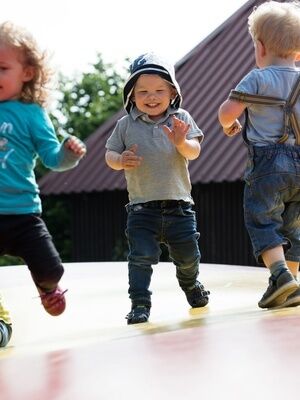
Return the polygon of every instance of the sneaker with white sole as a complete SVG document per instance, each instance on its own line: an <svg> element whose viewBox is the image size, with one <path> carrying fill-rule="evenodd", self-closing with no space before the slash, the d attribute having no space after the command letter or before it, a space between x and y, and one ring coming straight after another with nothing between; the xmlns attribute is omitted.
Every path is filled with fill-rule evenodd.
<svg viewBox="0 0 300 400"><path fill-rule="evenodd" d="M298 289L299 289L299 285L291 273L287 270L283 270L276 279L272 274L269 280L269 285L266 291L258 303L259 308L271 308L280 306L285 303L288 297Z"/></svg>
<svg viewBox="0 0 300 400"><path fill-rule="evenodd" d="M298 289L290 295L287 298L285 302L281 304L278 308L292 307L296 307L300 305L300 288Z"/></svg>

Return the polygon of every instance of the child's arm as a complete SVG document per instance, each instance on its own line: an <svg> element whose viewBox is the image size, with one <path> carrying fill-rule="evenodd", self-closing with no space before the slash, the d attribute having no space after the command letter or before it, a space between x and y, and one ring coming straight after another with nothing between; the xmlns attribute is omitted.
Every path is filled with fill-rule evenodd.
<svg viewBox="0 0 300 400"><path fill-rule="evenodd" d="M247 104L236 101L227 99L224 103L220 106L218 114L219 121L223 128L224 133L228 136L233 136L239 133L242 127L238 119L244 111Z"/></svg>
<svg viewBox="0 0 300 400"><path fill-rule="evenodd" d="M137 149L137 145L135 144L128 150L123 151L121 154L111 150L107 150L105 157L106 162L109 167L115 170L123 170L121 169L128 170L133 169L137 167L141 164L142 158L142 157L136 155Z"/></svg>
<svg viewBox="0 0 300 400"><path fill-rule="evenodd" d="M171 130L167 125L163 125L163 129L165 133L168 137L171 142L173 143L180 154L187 159L190 160L196 159L199 155L201 150L200 142L197 138L187 139L186 136L190 128L190 125L181 120L174 116L173 119L173 126Z"/></svg>
<svg viewBox="0 0 300 400"><path fill-rule="evenodd" d="M189 160L193 160L197 158L200 154L201 150L201 146L199 141L198 138L194 138L190 139L185 139L185 140L181 145L177 145L176 147L179 153L184 157Z"/></svg>

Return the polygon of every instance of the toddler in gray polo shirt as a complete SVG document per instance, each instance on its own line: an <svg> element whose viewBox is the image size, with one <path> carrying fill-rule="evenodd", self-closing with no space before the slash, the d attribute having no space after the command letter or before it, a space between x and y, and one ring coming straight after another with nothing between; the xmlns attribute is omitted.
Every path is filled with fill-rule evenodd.
<svg viewBox="0 0 300 400"><path fill-rule="evenodd" d="M126 232L129 248L128 260L129 280L129 295L132 305L127 320L128 324L147 322L150 315L152 293L149 289L153 270L152 265L158 263L161 254L160 243L165 243L168 248L170 257L176 267L176 275L179 285L184 292L191 307L202 307L207 304L209 293L198 280L200 255L195 213L192 209L191 185L187 161L197 158L200 153L203 134L187 111L179 108L182 100L180 88L175 78L175 68L151 52L140 56L130 65L130 74L123 91L124 105L127 115L120 119L106 144L106 163L114 170L124 169L129 197L129 202L126 207L128 213Z"/></svg>

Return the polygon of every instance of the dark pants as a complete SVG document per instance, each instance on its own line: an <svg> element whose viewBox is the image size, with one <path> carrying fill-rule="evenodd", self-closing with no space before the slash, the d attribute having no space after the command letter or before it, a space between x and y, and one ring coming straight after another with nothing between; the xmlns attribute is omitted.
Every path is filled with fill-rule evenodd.
<svg viewBox="0 0 300 400"><path fill-rule="evenodd" d="M30 271L35 284L43 288L51 288L59 281L64 271L60 257L53 243L52 238L43 220L37 215L30 214L26 215L0 215L0 254L3 255L5 254L22 258L27 265Z"/></svg>
<svg viewBox="0 0 300 400"><path fill-rule="evenodd" d="M146 304L151 305L151 292L149 289L153 270L152 265L158 263L161 254L160 243L165 243L168 248L170 257L173 262L176 266L176 274L180 287L185 290L194 286L199 272L200 251L198 245L199 234L196 228L196 222L195 213L192 209L190 203L178 202L165 202L155 201L147 203L134 205L127 205L126 209L128 213L126 234L129 246L128 264L129 272L129 288L128 292L133 304Z"/></svg>

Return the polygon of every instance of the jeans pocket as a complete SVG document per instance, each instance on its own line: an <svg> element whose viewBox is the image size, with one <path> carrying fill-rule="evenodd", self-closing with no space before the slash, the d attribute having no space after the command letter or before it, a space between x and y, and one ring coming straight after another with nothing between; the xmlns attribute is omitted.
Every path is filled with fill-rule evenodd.
<svg viewBox="0 0 300 400"><path fill-rule="evenodd" d="M194 216L196 214L194 210L193 210L191 205L187 206L181 206L182 215L187 216Z"/></svg>

